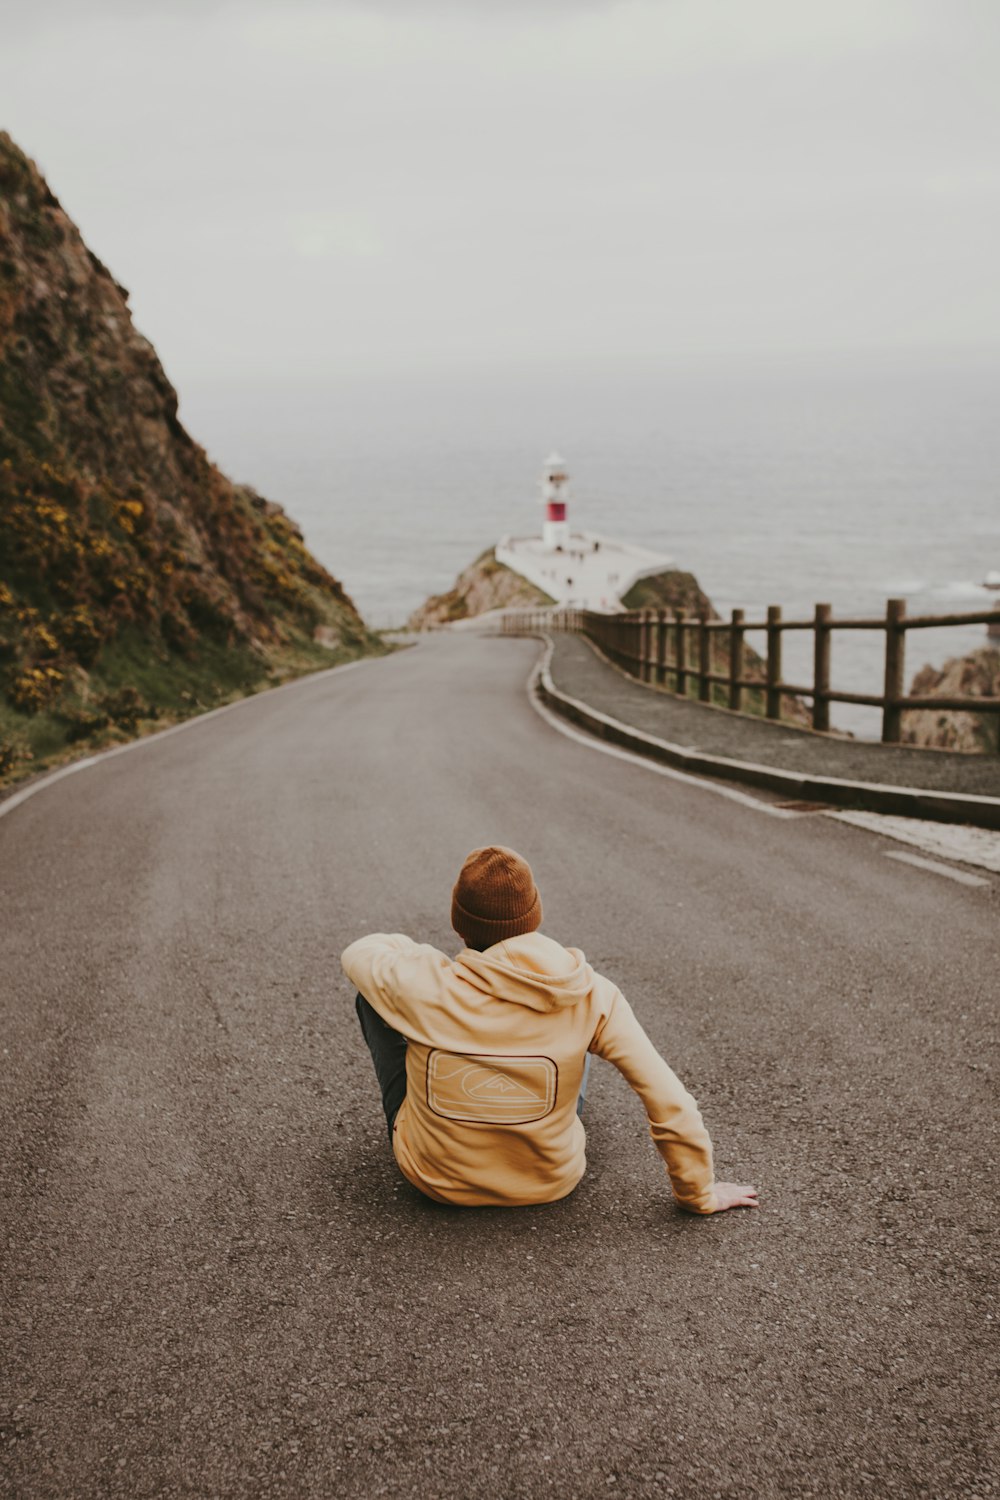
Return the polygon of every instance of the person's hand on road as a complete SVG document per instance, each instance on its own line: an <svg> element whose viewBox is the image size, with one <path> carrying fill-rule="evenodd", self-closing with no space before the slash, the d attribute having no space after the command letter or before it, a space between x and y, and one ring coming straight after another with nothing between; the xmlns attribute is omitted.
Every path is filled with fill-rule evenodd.
<svg viewBox="0 0 1000 1500"><path fill-rule="evenodd" d="M724 1182L716 1182L712 1189L715 1201L713 1212L720 1212L737 1207L748 1207L755 1208L759 1206L756 1187Z"/></svg>

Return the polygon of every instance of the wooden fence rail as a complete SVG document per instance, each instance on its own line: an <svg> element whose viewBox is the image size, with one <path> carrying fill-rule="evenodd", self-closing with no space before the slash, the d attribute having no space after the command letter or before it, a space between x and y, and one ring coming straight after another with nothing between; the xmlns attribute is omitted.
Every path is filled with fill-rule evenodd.
<svg viewBox="0 0 1000 1500"><path fill-rule="evenodd" d="M586 635L611 659L639 680L687 697L692 685L700 701L713 702L713 687L725 688L726 707L743 712L748 689L762 694L766 718L782 719L782 699L788 696L810 700L812 728L829 732L831 703L846 703L879 708L882 712L882 741L895 744L901 740L903 712L910 709L941 709L1000 714L1000 696L908 696L905 691L906 633L912 630L984 624L1000 634L1000 609L933 616L907 616L905 599L889 599L884 617L836 619L829 604L816 604L812 619L784 619L780 605L768 606L765 622L748 622L742 610L734 609L729 620L689 615L684 609L631 611L612 614L572 609L506 611L500 627L507 634L530 630L568 630ZM878 694L843 691L831 687L832 635L839 630L882 631L885 635L883 692ZM810 685L785 681L782 668L782 639L790 630L813 632L813 680ZM762 678L747 674L745 639L750 632L764 632L766 642ZM998 746L1000 750L1000 720L998 716Z"/></svg>

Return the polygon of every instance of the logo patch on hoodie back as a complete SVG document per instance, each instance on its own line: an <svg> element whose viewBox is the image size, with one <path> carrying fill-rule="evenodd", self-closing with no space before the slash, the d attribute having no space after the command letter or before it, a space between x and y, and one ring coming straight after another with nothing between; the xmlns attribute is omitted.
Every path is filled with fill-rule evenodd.
<svg viewBox="0 0 1000 1500"><path fill-rule="evenodd" d="M503 1125L527 1124L542 1118L554 1108L558 1075L555 1063L545 1056L463 1055L435 1050L429 1054L427 1064L427 1096L429 1108L440 1116L457 1121Z"/></svg>

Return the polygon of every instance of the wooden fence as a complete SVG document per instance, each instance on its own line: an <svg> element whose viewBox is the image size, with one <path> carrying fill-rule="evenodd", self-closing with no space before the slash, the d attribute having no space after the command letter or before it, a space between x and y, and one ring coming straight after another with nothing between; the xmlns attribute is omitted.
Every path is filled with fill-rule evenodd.
<svg viewBox="0 0 1000 1500"><path fill-rule="evenodd" d="M881 709L883 742L900 742L902 713L910 709L940 709L1000 713L1000 696L907 696L905 690L906 632L913 630L984 624L1000 631L1000 609L957 614L907 616L905 599L889 599L884 618L834 618L830 604L816 604L812 619L784 619L780 605L769 605L765 622L747 622L743 610L734 609L728 621L690 615L685 611L642 610L610 614L570 609L506 612L501 627L506 634L540 629L577 631L589 637L610 658L638 679L686 697L693 691L702 702L713 702L713 687L719 686L725 707L744 712L745 695L753 690L763 695L764 714L772 720L781 720L784 695L811 701L811 724L818 731L830 730L830 703L850 703ZM834 689L831 685L832 633L843 630L882 631L885 636L883 692L875 695ZM790 631L813 632L813 679L811 685L784 681L782 667L782 639ZM763 632L766 639L762 677L748 676L745 641L748 632Z"/></svg>

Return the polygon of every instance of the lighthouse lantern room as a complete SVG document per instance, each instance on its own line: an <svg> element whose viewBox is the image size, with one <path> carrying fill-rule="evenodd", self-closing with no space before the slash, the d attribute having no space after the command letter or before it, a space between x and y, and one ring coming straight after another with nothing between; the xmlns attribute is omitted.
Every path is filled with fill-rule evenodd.
<svg viewBox="0 0 1000 1500"><path fill-rule="evenodd" d="M566 546L569 541L569 526L567 512L569 481L565 463L558 454L552 453L547 461L542 480L542 500L545 506L545 520L543 526L543 544L554 549Z"/></svg>

